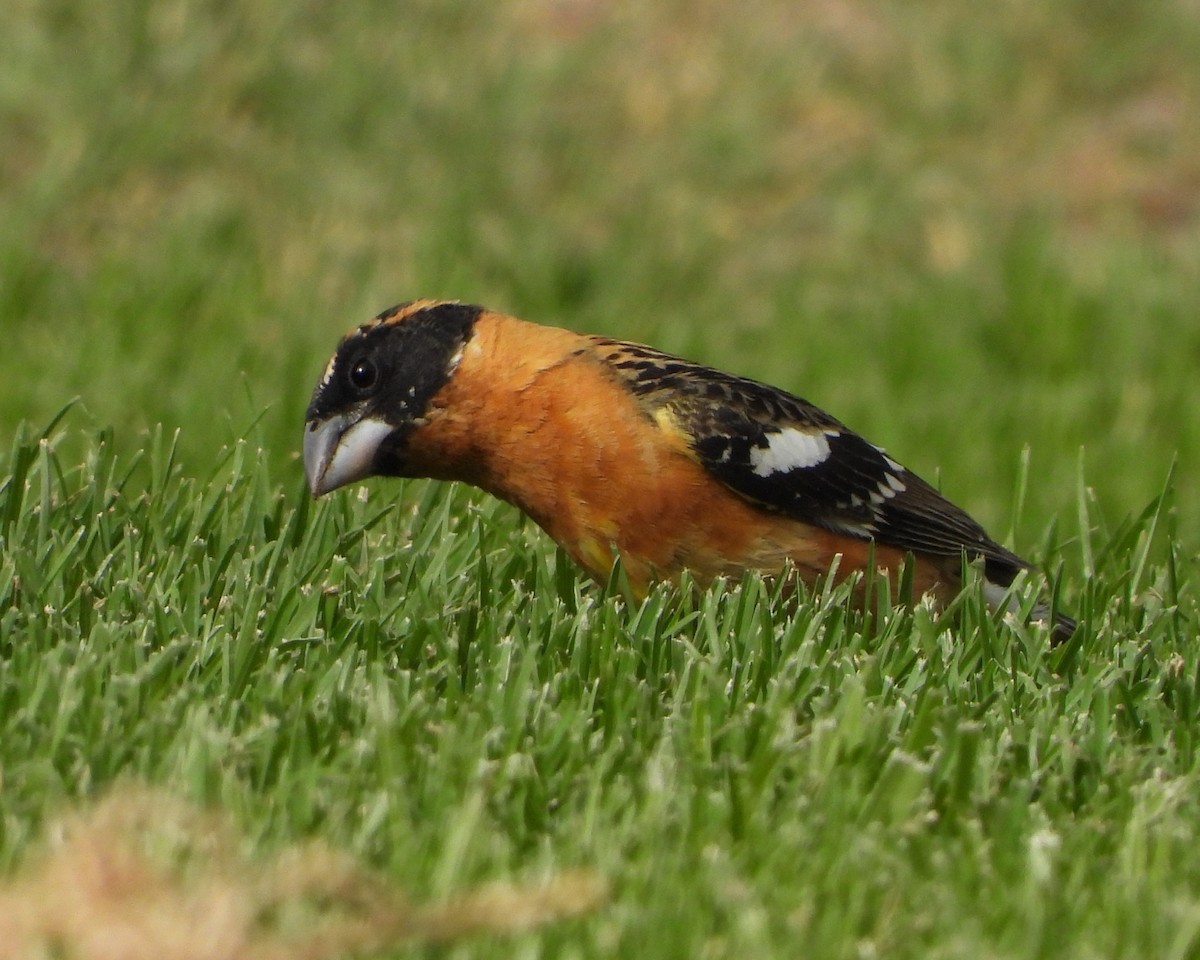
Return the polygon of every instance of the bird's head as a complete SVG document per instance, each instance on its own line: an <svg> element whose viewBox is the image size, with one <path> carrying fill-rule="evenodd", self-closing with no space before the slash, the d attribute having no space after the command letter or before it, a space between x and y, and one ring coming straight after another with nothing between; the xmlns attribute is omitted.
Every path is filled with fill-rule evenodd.
<svg viewBox="0 0 1200 960"><path fill-rule="evenodd" d="M303 452L307 479L312 496L317 496L371 475L410 476L405 455L409 436L422 422L432 398L448 381L461 358L481 308L449 302L422 300L403 304L386 311L343 338L315 390L307 410Z"/></svg>

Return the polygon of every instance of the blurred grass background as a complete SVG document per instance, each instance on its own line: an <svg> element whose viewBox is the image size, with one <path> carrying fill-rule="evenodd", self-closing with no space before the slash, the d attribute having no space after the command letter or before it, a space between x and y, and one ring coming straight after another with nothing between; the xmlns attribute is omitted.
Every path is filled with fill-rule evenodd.
<svg viewBox="0 0 1200 960"><path fill-rule="evenodd" d="M1079 447L1102 514L1118 520L1158 494L1174 457L1185 479L1200 469L1200 14L1194 0L1149 3L1007 0L981 11L966 0L896 4L841 0L620 4L598 0L539 0L483 5L454 0L362 4L13 0L0 44L0 321L6 375L0 398L0 436L24 418L37 426L77 394L95 423L115 427L118 447L138 448L151 425L179 426L184 469L202 475L219 447L255 428L273 468L294 472L302 410L326 356L342 331L393 302L422 295L469 300L549 323L645 341L784 386L822 405L943 486L1001 536L1016 522L1015 545L1026 550L1053 516L1073 514ZM1012 494L1024 446L1033 450L1025 513L1012 517ZM1195 536L1200 516L1191 483L1179 495L1183 528Z"/></svg>

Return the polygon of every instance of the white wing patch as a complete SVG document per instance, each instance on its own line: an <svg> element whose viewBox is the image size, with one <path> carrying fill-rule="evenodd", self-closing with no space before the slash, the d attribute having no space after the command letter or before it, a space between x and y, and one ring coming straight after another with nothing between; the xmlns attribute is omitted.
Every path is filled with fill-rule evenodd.
<svg viewBox="0 0 1200 960"><path fill-rule="evenodd" d="M876 445L872 445L883 457L886 465L888 469L897 474L903 473L905 468L889 456L884 448Z"/></svg>
<svg viewBox="0 0 1200 960"><path fill-rule="evenodd" d="M878 507L907 489L906 484L891 472L885 474L884 479L877 484L877 490L868 494L869 501L873 506ZM900 470L905 469L900 466Z"/></svg>
<svg viewBox="0 0 1200 960"><path fill-rule="evenodd" d="M814 467L824 462L832 454L828 437L838 436L838 431L825 431L821 433L812 433L789 427L767 436L767 446L754 447L750 451L750 460L754 473L763 478L775 473Z"/></svg>
<svg viewBox="0 0 1200 960"><path fill-rule="evenodd" d="M864 540L874 539L878 532L876 524L872 522L855 523L853 522L839 520L835 522L838 529L846 533Z"/></svg>

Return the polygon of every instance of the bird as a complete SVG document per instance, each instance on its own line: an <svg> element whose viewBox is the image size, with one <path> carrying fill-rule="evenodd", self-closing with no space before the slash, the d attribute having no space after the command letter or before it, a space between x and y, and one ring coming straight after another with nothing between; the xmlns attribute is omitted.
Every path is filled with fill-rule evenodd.
<svg viewBox="0 0 1200 960"><path fill-rule="evenodd" d="M966 564L981 569L983 596L993 608L1013 604L1006 591L1029 563L991 538L972 517L891 456L812 403L779 388L712 368L640 344L543 325L457 301L421 298L394 306L344 335L326 366L306 410L302 457L313 498L369 477L417 477L469 483L523 510L590 576L605 583L618 558L635 594L660 580L678 580L685 569L698 584L755 570L773 576L789 569L810 586L861 571L865 579L878 570L894 578L907 562L915 596L929 595L941 607L961 589ZM1048 622L1057 641L1073 634L1075 621L1041 602L1030 616Z"/></svg>

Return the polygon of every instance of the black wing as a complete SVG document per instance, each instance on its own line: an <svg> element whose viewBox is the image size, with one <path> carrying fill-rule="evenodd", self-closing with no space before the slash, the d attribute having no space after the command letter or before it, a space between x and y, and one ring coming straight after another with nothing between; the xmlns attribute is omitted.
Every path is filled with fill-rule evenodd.
<svg viewBox="0 0 1200 960"><path fill-rule="evenodd" d="M917 552L948 557L983 557L988 579L1006 586L1027 563L992 540L977 522L915 474L825 412L805 400L765 384L718 371L640 345L596 338L597 350L653 415L664 409L686 437L697 460L728 487L765 508L837 532Z"/></svg>

